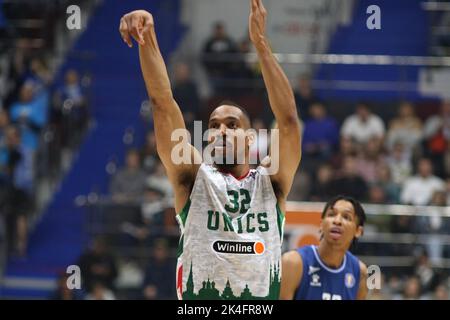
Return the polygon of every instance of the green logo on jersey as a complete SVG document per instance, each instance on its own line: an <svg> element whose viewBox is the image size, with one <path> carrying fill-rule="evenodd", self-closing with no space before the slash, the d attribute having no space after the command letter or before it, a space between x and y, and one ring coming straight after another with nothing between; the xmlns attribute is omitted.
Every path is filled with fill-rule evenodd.
<svg viewBox="0 0 450 320"><path fill-rule="evenodd" d="M231 204L231 205L227 203L225 206L226 211L231 213L235 213L240 212L238 213L242 214L246 213L250 206L250 204L251 200L249 191L245 189L239 189L239 191L235 190L230 190L226 192L230 196L229 200Z"/></svg>
<svg viewBox="0 0 450 320"><path fill-rule="evenodd" d="M228 279L225 287L221 294L215 286L215 282L208 279L202 282L202 288L195 294L195 289L191 263L190 271L186 285L186 289L183 293L182 296L184 300L276 300L279 298L280 284L281 279L279 267L275 266L270 268L269 281L269 292L267 296L263 297L254 296L247 283L244 289L240 294L232 291L230 280Z"/></svg>
<svg viewBox="0 0 450 320"><path fill-rule="evenodd" d="M207 227L209 230L216 231L220 228L225 232L236 232L240 234L244 232L249 233L254 233L257 229L261 232L265 232L269 231L269 225L267 212L256 213L248 213L245 215L241 215L234 219L235 223L234 224L230 216L226 213L221 213L217 211L209 210L208 212Z"/></svg>

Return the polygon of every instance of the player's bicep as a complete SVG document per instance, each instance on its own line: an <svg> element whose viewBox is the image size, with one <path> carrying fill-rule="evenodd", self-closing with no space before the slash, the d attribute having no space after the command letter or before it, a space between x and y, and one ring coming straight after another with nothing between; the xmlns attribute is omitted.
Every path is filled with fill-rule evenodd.
<svg viewBox="0 0 450 320"><path fill-rule="evenodd" d="M280 300L293 300L296 292L301 280L303 272L303 265L301 256L295 251L291 251L286 253L282 255L282 272L280 294Z"/></svg>

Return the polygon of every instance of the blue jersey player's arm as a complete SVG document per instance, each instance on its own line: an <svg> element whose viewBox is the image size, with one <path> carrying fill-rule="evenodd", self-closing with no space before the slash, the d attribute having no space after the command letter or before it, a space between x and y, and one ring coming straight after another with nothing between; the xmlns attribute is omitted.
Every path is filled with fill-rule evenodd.
<svg viewBox="0 0 450 320"><path fill-rule="evenodd" d="M280 300L292 300L295 298L295 294L301 281L303 273L303 262L301 257L297 251L290 251L283 254L282 259L282 275L281 279Z"/></svg>
<svg viewBox="0 0 450 320"><path fill-rule="evenodd" d="M360 271L360 276L359 287L357 295L357 300L365 300L367 296L368 291L367 282L367 277L368 273L366 265L363 262L359 261Z"/></svg>

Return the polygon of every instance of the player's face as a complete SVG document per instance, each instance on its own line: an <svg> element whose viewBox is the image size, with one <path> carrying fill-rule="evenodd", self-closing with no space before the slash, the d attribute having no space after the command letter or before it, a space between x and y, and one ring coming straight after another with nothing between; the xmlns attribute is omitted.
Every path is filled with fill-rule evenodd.
<svg viewBox="0 0 450 320"><path fill-rule="evenodd" d="M336 202L334 206L329 208L322 219L321 228L324 240L329 244L347 249L349 248L354 238L361 236L363 228L358 225L358 221L352 203L344 200L340 200Z"/></svg>
<svg viewBox="0 0 450 320"><path fill-rule="evenodd" d="M223 105L214 110L210 117L208 125L209 132L208 139L209 144L214 144L212 154L216 159L219 157L223 159L223 163L226 163L226 158L231 152L233 163L231 164L236 164L239 155L244 155L248 147L252 140L246 131L249 127L248 121L243 113L240 109L233 106Z"/></svg>

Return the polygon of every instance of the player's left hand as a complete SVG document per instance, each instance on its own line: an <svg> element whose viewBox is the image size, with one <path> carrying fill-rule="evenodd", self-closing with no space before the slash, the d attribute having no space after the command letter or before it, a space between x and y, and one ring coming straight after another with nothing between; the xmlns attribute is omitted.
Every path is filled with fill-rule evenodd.
<svg viewBox="0 0 450 320"><path fill-rule="evenodd" d="M257 49L263 44L266 39L266 34L265 36L266 28L266 22L267 12L261 0L250 0L251 11L249 18L249 31L250 39Z"/></svg>

